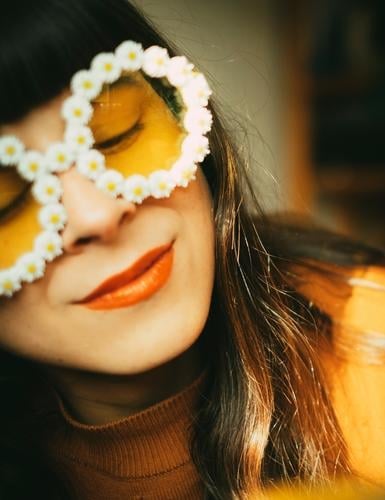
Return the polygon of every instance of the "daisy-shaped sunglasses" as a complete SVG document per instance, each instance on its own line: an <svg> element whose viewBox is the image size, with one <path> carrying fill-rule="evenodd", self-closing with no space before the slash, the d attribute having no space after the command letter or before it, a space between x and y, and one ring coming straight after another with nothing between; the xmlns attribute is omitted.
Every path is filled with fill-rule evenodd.
<svg viewBox="0 0 385 500"><path fill-rule="evenodd" d="M0 295L10 297L25 283L41 278L48 263L63 253L61 233L67 221L67 214L61 202L62 190L60 174L73 166L107 196L120 197L139 205L148 197L167 198L176 187L186 187L194 179L198 166L209 152L208 134L212 124L212 115L207 107L211 91L205 78L184 56L170 57L166 49L156 46L144 50L140 43L125 41L112 53L100 53L93 59L89 68L76 73L70 81L70 96L64 100L61 111L65 126L64 140L51 144L44 152L27 149L19 138L12 135L0 136L0 245L2 249L0 259Z"/></svg>

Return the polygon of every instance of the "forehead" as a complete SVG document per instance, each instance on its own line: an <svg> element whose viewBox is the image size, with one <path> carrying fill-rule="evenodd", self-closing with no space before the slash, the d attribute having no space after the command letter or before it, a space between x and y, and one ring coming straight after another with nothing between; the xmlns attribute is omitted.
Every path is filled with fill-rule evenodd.
<svg viewBox="0 0 385 500"><path fill-rule="evenodd" d="M48 135L62 135L64 131L64 123L59 119L62 103L70 94L69 88L53 99L33 109L20 119L13 123L0 125L0 136L7 135L14 135L21 139L28 148L29 143L33 143L35 138L36 133L46 129Z"/></svg>

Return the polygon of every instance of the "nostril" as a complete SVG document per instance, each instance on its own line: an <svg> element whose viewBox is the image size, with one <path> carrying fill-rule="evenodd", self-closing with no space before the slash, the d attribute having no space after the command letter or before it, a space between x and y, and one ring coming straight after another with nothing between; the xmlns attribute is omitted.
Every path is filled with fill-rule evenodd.
<svg viewBox="0 0 385 500"><path fill-rule="evenodd" d="M119 226L123 225L133 214L129 212L124 212L121 216L119 222Z"/></svg>
<svg viewBox="0 0 385 500"><path fill-rule="evenodd" d="M123 199L112 199L107 197L94 188L91 192L87 191L84 197L80 189L76 191L77 185L75 181L75 186L67 184L67 196L69 192L74 196L68 196L66 202L66 207L68 214L68 223L63 232L63 245L67 252L75 254L80 253L93 244L104 243L110 242L115 239L121 227L132 218L136 211L136 205Z"/></svg>
<svg viewBox="0 0 385 500"><path fill-rule="evenodd" d="M98 237L95 236L91 236L87 237L82 237L77 239L75 243L75 246L79 246L88 244L90 243Z"/></svg>

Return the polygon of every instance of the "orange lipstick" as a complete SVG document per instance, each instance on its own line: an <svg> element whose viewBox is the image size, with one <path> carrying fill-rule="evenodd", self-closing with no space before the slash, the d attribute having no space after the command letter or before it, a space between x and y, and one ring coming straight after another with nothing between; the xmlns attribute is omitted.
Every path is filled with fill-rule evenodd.
<svg viewBox="0 0 385 500"><path fill-rule="evenodd" d="M80 304L92 310L108 310L130 306L148 298L160 289L167 281L171 273L174 251L172 243L152 249L135 262L131 267L120 273L102 282L91 294L75 304Z"/></svg>

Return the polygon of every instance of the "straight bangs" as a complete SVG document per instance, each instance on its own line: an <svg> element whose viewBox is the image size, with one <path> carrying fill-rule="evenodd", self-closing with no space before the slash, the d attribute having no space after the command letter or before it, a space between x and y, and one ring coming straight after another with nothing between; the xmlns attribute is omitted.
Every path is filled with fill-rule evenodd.
<svg viewBox="0 0 385 500"><path fill-rule="evenodd" d="M11 123L19 119L30 110L60 94L69 85L72 75L79 70L88 68L93 57L100 52L113 51L119 43L125 40L139 41L145 48L154 44L169 48L170 47L151 25L133 6L124 0L84 0L80 3L76 0L14 0L3 5L0 21L0 123Z"/></svg>

